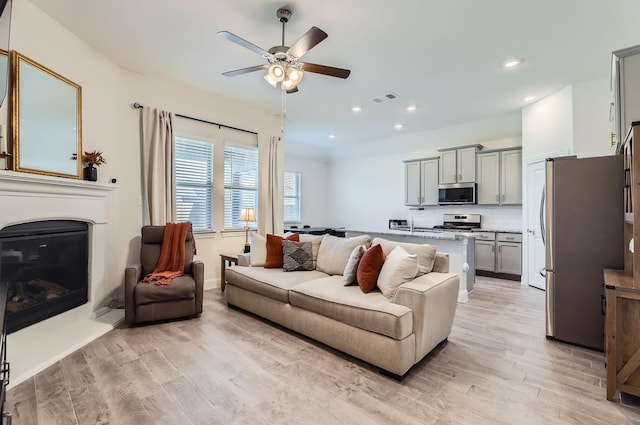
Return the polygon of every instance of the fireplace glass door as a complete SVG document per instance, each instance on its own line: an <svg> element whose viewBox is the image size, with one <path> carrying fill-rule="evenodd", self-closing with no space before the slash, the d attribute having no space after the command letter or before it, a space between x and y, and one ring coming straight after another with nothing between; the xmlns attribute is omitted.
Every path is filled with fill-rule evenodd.
<svg viewBox="0 0 640 425"><path fill-rule="evenodd" d="M88 302L88 226L86 222L63 220L50 220L33 222L6 227L0 231L0 284L8 284L7 319L7 332L10 333Z"/></svg>

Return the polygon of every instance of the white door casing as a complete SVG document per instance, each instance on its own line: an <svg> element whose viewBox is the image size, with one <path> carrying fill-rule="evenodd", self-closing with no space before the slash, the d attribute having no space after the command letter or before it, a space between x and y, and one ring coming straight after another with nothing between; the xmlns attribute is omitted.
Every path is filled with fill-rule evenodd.
<svg viewBox="0 0 640 425"><path fill-rule="evenodd" d="M540 270L544 268L545 264L545 248L542 239L542 234L540 222L540 204L542 197L542 192L545 182L545 160L544 160L527 165L527 177L528 187L527 194L528 198L527 207L527 225L526 230L529 242L528 247L528 260L527 283L531 286L545 290L545 278L540 274Z"/></svg>

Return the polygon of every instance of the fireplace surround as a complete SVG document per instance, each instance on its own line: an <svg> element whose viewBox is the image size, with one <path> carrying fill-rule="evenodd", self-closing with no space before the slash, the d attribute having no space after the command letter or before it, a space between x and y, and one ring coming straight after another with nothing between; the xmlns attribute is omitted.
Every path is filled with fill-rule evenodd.
<svg viewBox="0 0 640 425"><path fill-rule="evenodd" d="M8 359L11 363L12 373L11 386L18 384L68 354L111 329L124 318L122 310L106 312L98 317L97 311L102 307L102 303L121 285L121 274L113 271L123 268L119 263L121 259L113 254L112 243L116 234L109 219L117 216L117 199L108 196L117 188L116 184L95 182L0 170L0 230L25 223L58 220L78 222L87 227L87 303L58 314L14 332L7 337Z"/></svg>

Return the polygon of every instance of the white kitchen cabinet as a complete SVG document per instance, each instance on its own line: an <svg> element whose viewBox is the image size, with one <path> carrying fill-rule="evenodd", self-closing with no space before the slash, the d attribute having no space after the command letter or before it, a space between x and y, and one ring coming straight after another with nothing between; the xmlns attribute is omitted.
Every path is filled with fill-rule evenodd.
<svg viewBox="0 0 640 425"><path fill-rule="evenodd" d="M475 146L456 150L457 158L457 168L458 176L457 183L476 183L476 154L477 150Z"/></svg>
<svg viewBox="0 0 640 425"><path fill-rule="evenodd" d="M476 179L476 154L477 150L481 149L482 145L473 145L454 149L448 149L440 150L440 184L465 183L475 183Z"/></svg>
<svg viewBox="0 0 640 425"><path fill-rule="evenodd" d="M412 161L410 162L405 162L405 205L412 206L420 205L421 197L421 189L420 187L421 179L420 175L421 171L421 166L420 161Z"/></svg>
<svg viewBox="0 0 640 425"><path fill-rule="evenodd" d="M522 151L519 149L504 151L500 153L501 160L500 165L500 203L504 205L506 204L517 205L522 204Z"/></svg>
<svg viewBox="0 0 640 425"><path fill-rule="evenodd" d="M438 185L439 163L438 158L433 158L420 161L421 167L421 205L438 205Z"/></svg>
<svg viewBox="0 0 640 425"><path fill-rule="evenodd" d="M522 235L518 233L512 233L474 232L476 253L475 254L475 262L476 270L516 275L521 275L522 263L522 249L521 247Z"/></svg>
<svg viewBox="0 0 640 425"><path fill-rule="evenodd" d="M516 205L522 203L522 156L521 149L512 149L499 151L484 152L477 155L477 172L478 176L477 183L477 203L487 205Z"/></svg>
<svg viewBox="0 0 640 425"><path fill-rule="evenodd" d="M419 160L405 161L405 205L410 206L438 205L438 157Z"/></svg>
<svg viewBox="0 0 640 425"><path fill-rule="evenodd" d="M477 155L477 204L499 204L500 198L500 180L499 176L500 156L499 152L491 152L487 153L482 153Z"/></svg>
<svg viewBox="0 0 640 425"><path fill-rule="evenodd" d="M456 150L451 150L447 151L441 152L440 157L440 176L439 180L440 184L449 184L457 182L457 154Z"/></svg>

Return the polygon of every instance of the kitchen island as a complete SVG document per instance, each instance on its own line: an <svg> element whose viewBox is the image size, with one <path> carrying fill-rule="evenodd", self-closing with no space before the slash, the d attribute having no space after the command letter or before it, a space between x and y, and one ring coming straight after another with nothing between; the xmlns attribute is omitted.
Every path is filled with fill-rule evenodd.
<svg viewBox="0 0 640 425"><path fill-rule="evenodd" d="M416 228L414 231L402 230L365 231L359 230L346 230L346 236L351 237L366 234L371 235L372 238L378 237L398 242L403 242L434 245L439 253L445 253L449 255L449 264L450 272L459 274L461 284L457 302L467 302L469 293L473 290L473 286L475 281L475 241L472 233L452 232L442 231L436 232L425 229Z"/></svg>

